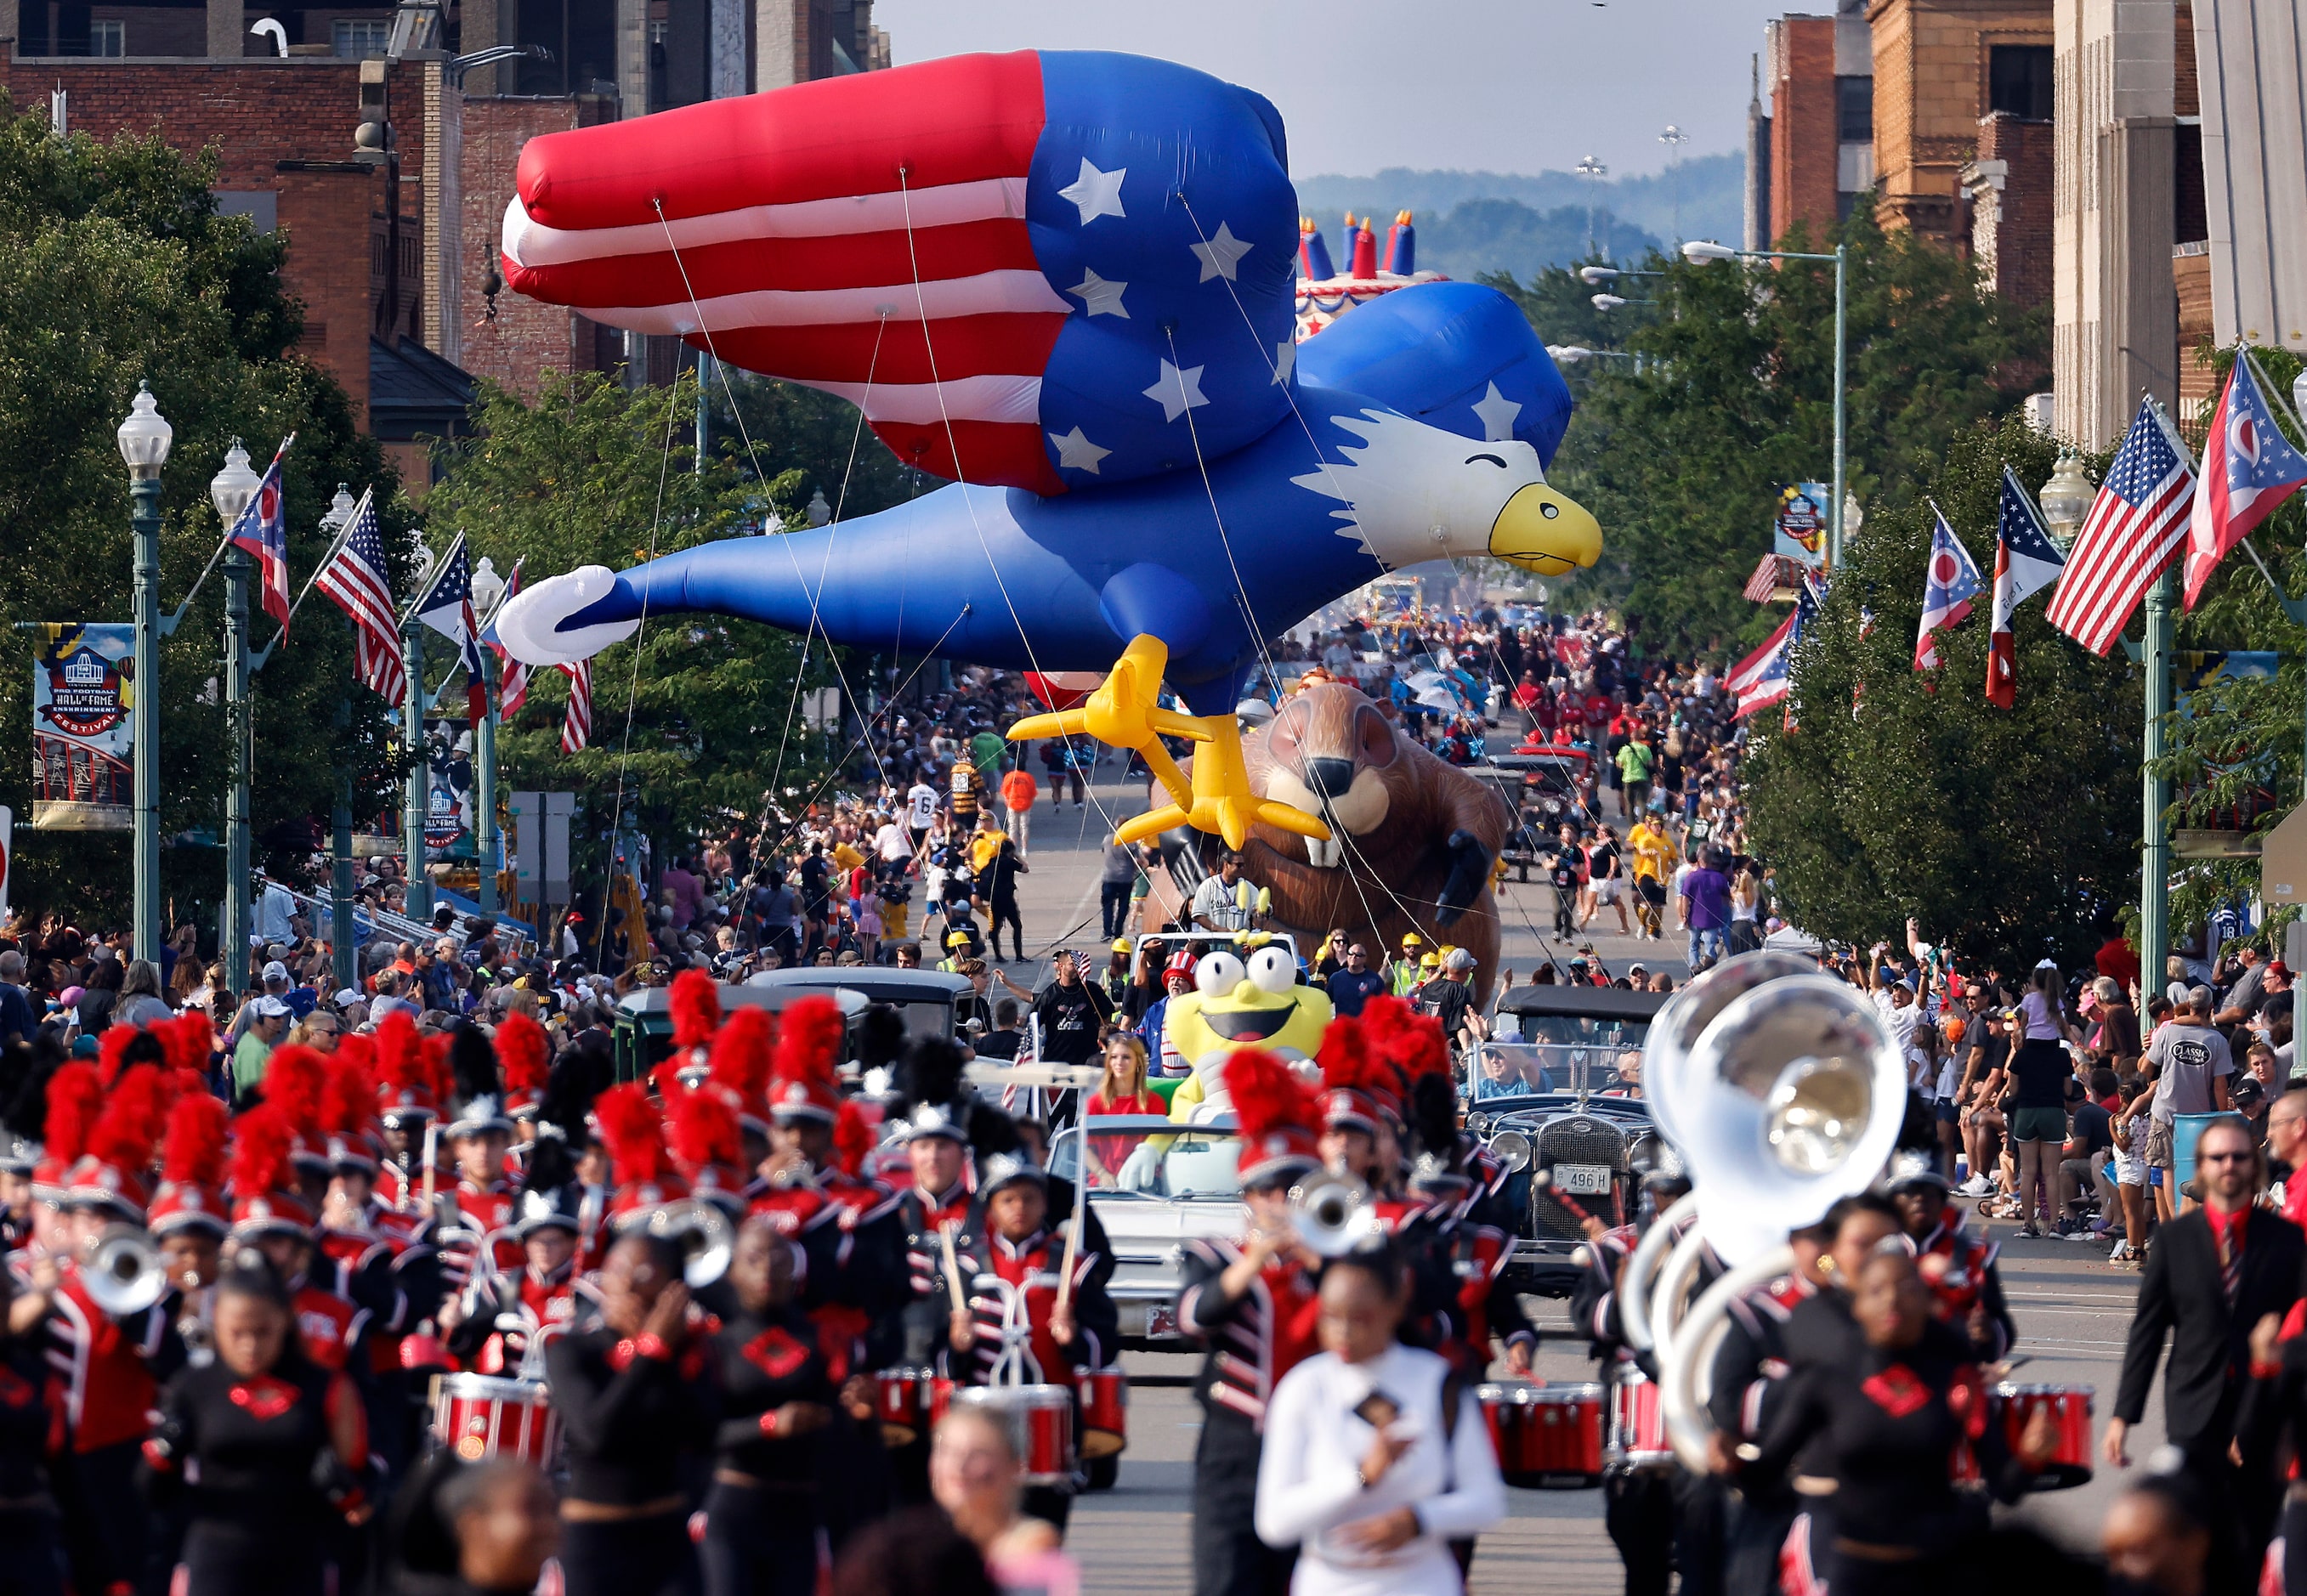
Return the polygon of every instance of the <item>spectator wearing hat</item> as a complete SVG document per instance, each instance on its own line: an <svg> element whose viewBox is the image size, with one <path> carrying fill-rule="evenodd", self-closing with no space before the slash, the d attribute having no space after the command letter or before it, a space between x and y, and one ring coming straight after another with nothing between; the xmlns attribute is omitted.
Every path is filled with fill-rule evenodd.
<svg viewBox="0 0 2307 1596"><path fill-rule="evenodd" d="M1170 1002L1190 994L1195 989L1195 960L1189 951L1181 949L1171 956L1162 972L1163 995L1149 1005L1137 1030L1160 1076L1172 1078L1191 1074L1194 1062L1179 1053L1169 1035L1166 1021Z"/></svg>
<svg viewBox="0 0 2307 1596"><path fill-rule="evenodd" d="M253 1000L244 1010L249 1023L232 1051L231 1075L235 1103L245 1105L260 1088L272 1053L286 1034L293 1013L284 999L268 993Z"/></svg>
<svg viewBox="0 0 2307 1596"><path fill-rule="evenodd" d="M1437 1019L1454 1050L1462 1051L1487 1038L1488 1028L1471 997L1471 979L1477 962L1472 954L1462 948L1453 948L1440 959L1437 975L1419 987L1415 1004L1419 1011Z"/></svg>
<svg viewBox="0 0 2307 1596"><path fill-rule="evenodd" d="M1389 972L1391 995L1407 999L1426 977L1420 963L1421 953L1425 947L1424 940L1414 932L1401 938L1399 958L1392 961Z"/></svg>

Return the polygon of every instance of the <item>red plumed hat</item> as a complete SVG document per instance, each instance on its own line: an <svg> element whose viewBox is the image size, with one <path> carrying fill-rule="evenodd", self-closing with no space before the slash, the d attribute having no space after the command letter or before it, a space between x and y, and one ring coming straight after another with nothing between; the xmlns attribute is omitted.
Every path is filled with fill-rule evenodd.
<svg viewBox="0 0 2307 1596"><path fill-rule="evenodd" d="M833 1160L842 1171L853 1178L862 1178L866 1159L877 1144L877 1134L853 1097L840 1102L833 1130Z"/></svg>
<svg viewBox="0 0 2307 1596"><path fill-rule="evenodd" d="M1310 1087L1280 1056L1261 1048L1239 1048L1231 1053L1222 1064L1222 1079L1237 1120L1239 1138L1239 1173L1244 1186L1290 1181L1321 1165L1316 1130L1318 1107Z"/></svg>
<svg viewBox="0 0 2307 1596"><path fill-rule="evenodd" d="M263 1080L263 1102L279 1111L296 1139L295 1156L325 1159L328 1135L322 1120L322 1102L328 1073L326 1058L316 1050L302 1046L283 1046L275 1049L269 1059Z"/></svg>
<svg viewBox="0 0 2307 1596"><path fill-rule="evenodd" d="M741 1121L765 1136L769 1118L768 1090L779 1034L776 1020L769 1010L750 1005L734 1009L722 1026L711 1046L709 1081L735 1108Z"/></svg>
<svg viewBox="0 0 2307 1596"><path fill-rule="evenodd" d="M296 1192L289 1174L296 1132L284 1111L269 1101L240 1115L232 1124L231 1180L233 1234L249 1236L271 1231L308 1235L313 1220L310 1210Z"/></svg>
<svg viewBox="0 0 2307 1596"><path fill-rule="evenodd" d="M90 1135L86 1153L72 1168L68 1199L78 1205L104 1208L129 1223L142 1224L150 1194L150 1174L167 1115L165 1069L129 1064L107 1095L102 1112Z"/></svg>
<svg viewBox="0 0 2307 1596"><path fill-rule="evenodd" d="M708 972L691 969L678 973L671 985L669 999L673 1025L674 1049L682 1051L709 1046L723 1018L717 983Z"/></svg>
<svg viewBox="0 0 2307 1596"><path fill-rule="evenodd" d="M620 1220L643 1214L665 1203L688 1195L686 1183L672 1170L658 1112L641 1083L634 1081L611 1088L596 1099L594 1111L599 1135L610 1155L618 1188L612 1212Z"/></svg>
<svg viewBox="0 0 2307 1596"><path fill-rule="evenodd" d="M718 1092L708 1088L690 1088L673 1080L666 1092L665 1122L669 1149L675 1163L698 1196L720 1195L742 1202L743 1187L742 1135L734 1109Z"/></svg>
<svg viewBox="0 0 2307 1596"><path fill-rule="evenodd" d="M508 1011L497 1027L493 1039L502 1071L505 1110L516 1118L534 1118L550 1073L551 1042L543 1026L527 1015L516 1010Z"/></svg>
<svg viewBox="0 0 2307 1596"><path fill-rule="evenodd" d="M110 1025L99 1036L99 1074L107 1090L120 1081L126 1071L142 1063L161 1069L167 1068L167 1055L160 1036L151 1029L124 1024Z"/></svg>
<svg viewBox="0 0 2307 1596"><path fill-rule="evenodd" d="M1400 1118L1394 1074L1375 1057L1365 1021L1351 1017L1337 1017L1327 1026L1316 1056L1322 1077L1321 1109L1325 1126L1358 1129L1376 1137L1385 1120Z"/></svg>
<svg viewBox="0 0 2307 1596"><path fill-rule="evenodd" d="M375 1117L379 1090L373 1068L373 1050L366 1037L348 1035L327 1061L321 1103L321 1121L332 1165L351 1165L373 1173L377 1166L376 1147L370 1127Z"/></svg>
<svg viewBox="0 0 2307 1596"><path fill-rule="evenodd" d="M1376 1058L1394 1071L1400 1080L1399 1095L1405 1101L1415 1080L1425 1074L1450 1072L1449 1049L1438 1019L1419 1013L1401 999L1380 994L1366 1001L1360 1019Z"/></svg>
<svg viewBox="0 0 2307 1596"><path fill-rule="evenodd" d="M169 1065L182 1079L188 1075L193 1080L205 1084L215 1044L215 1030L208 1014L193 1009L152 1028L160 1040Z"/></svg>
<svg viewBox="0 0 2307 1596"><path fill-rule="evenodd" d="M830 996L812 994L799 998L784 1011L778 1029L769 1102L776 1120L814 1119L829 1124L836 1119L840 1098L836 1070L845 1041L845 1021L836 1002Z"/></svg>
<svg viewBox="0 0 2307 1596"><path fill-rule="evenodd" d="M47 1083L44 1129L44 1155L33 1175L34 1192L45 1200L61 1203L66 1195L71 1171L88 1149L89 1140L103 1108L104 1088L97 1064L76 1059L59 1067Z"/></svg>
<svg viewBox="0 0 2307 1596"><path fill-rule="evenodd" d="M395 1011L378 1022L374 1038L381 1088L381 1114L389 1122L406 1120L420 1124L436 1115L441 1099L433 1088L431 1072L424 1059L420 1037L414 1021L405 1012Z"/></svg>
<svg viewBox="0 0 2307 1596"><path fill-rule="evenodd" d="M227 1115L223 1103L205 1091L187 1091L180 1095L169 1113L163 1148L163 1182L150 1209L150 1228L159 1236L183 1229L202 1229L220 1238L229 1230L221 1191Z"/></svg>

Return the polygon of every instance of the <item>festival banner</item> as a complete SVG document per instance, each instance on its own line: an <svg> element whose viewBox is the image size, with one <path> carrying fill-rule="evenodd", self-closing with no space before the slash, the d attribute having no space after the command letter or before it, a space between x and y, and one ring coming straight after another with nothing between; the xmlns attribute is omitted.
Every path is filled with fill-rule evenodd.
<svg viewBox="0 0 2307 1596"><path fill-rule="evenodd" d="M128 831L133 828L133 747L130 720L133 701L133 626L126 624L44 623L39 627L32 699L34 724L34 801L30 825L36 829L75 831Z"/></svg>
<svg viewBox="0 0 2307 1596"><path fill-rule="evenodd" d="M1827 485L1809 481L1788 485L1781 491L1773 519L1773 553L1797 559L1814 570L1823 568L1831 499Z"/></svg>

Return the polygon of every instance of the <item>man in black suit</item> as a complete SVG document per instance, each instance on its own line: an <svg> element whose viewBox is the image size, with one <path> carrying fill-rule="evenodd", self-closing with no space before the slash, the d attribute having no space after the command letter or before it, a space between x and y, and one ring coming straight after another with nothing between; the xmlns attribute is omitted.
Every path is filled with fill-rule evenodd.
<svg viewBox="0 0 2307 1596"><path fill-rule="evenodd" d="M2252 1208L2260 1174L2256 1143L2241 1118L2224 1118L2203 1129L2195 1153L2203 1205L2161 1226L2150 1249L2126 1348L2116 1400L2103 1444L2107 1462L2127 1467L2126 1436L2142 1413L2168 1331L2172 1343L2165 1381L2165 1433L2216 1500L2232 1502L2251 1568L2272 1530L2280 1482L2237 1477L2228 1459L2241 1386L2250 1365L2249 1335L2262 1315L2284 1316L2302 1294L2303 1270L2307 1270L2307 1235L2276 1211Z"/></svg>

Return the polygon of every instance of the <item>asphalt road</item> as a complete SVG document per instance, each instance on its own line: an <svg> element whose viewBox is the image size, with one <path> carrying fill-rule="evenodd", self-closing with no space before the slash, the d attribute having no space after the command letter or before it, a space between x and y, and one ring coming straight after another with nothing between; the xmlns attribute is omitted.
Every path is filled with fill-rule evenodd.
<svg viewBox="0 0 2307 1596"><path fill-rule="evenodd" d="M1133 1355L1125 1361L1134 1378L1129 1437L1116 1489L1085 1496L1076 1505L1068 1545L1084 1566L1084 1591L1123 1596L1182 1596L1192 1590L1189 1544L1191 1462L1200 1416L1185 1385L1194 1361L1181 1356ZM2105 1249L2048 1240L2014 1240L2015 1225L1995 1225L1991 1232L2005 1242L2002 1266L2028 1362L2011 1376L2016 1381L2092 1386L2099 1392L2093 1445L2111 1402L2137 1277L2105 1260ZM1618 1559L1603 1530L1599 1491L1514 1491L1509 1521L1481 1540L1472 1575L1476 1592L1604 1592L1618 1589ZM1039 807L1019 895L1029 949L1099 946L1097 849L1113 824L1145 808L1144 790L1109 777L1096 784L1093 806ZM1550 888L1508 884L1502 907L1505 962L1522 979L1545 957L1566 958L1570 951L1552 943ZM2011 1511L2074 1545L2090 1544L2121 1477L2101 1467L2086 1487L2037 1496ZM1541 1347L1537 1374L1558 1381L1594 1378L1582 1344L1569 1337L1561 1303L1534 1302L1540 1323L1564 1331ZM1591 941L1615 973L1632 960L1680 967L1678 947L1606 935ZM2131 1447L2137 1464L2161 1441L2159 1391ZM1606 909L1595 929L1615 928L1616 914ZM1009 966L1023 985L1028 970Z"/></svg>

